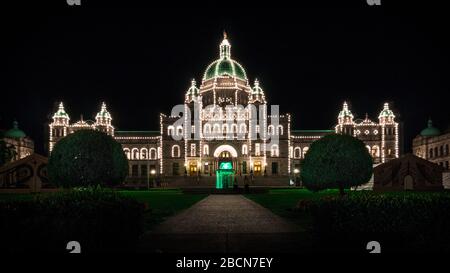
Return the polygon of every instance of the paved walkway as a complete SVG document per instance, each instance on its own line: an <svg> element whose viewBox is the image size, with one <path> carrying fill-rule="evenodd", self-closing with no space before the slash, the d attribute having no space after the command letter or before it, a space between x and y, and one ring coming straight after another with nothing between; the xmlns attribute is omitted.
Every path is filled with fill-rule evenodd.
<svg viewBox="0 0 450 273"><path fill-rule="evenodd" d="M298 227L286 221L265 208L241 195L210 195L183 212L168 219L146 235L143 241L143 249L149 251L176 252L271 252L275 250L283 252L289 251L290 247L294 247L292 238L300 231Z"/></svg>

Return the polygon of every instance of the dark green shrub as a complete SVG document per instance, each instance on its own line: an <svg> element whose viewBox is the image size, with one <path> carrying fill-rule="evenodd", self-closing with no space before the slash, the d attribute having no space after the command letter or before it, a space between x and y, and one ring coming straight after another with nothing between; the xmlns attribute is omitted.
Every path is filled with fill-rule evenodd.
<svg viewBox="0 0 450 273"><path fill-rule="evenodd" d="M53 194L48 197L41 197L31 201L0 201L0 238L2 251L16 252L27 251L37 251L66 252L66 244L70 241L78 241L81 245L82 252L113 251L125 251L133 249L143 231L143 205L131 199L119 196L112 191L85 189Z"/></svg>
<svg viewBox="0 0 450 273"><path fill-rule="evenodd" d="M58 186L67 187L85 186L93 185L112 186L123 182L128 172L128 162L120 144L110 136L98 131L90 130L80 130L61 139L55 146L49 159L48 169L48 173L50 181Z"/></svg>
<svg viewBox="0 0 450 273"><path fill-rule="evenodd" d="M339 248L346 246L358 245L359 249L363 250L368 241L375 240L386 243L392 249L396 249L416 251L450 251L450 195L446 193L395 193L383 194L358 192L345 198L329 198L309 201L306 209L302 207L313 217L312 230L316 238L328 245L335 245Z"/></svg>
<svg viewBox="0 0 450 273"><path fill-rule="evenodd" d="M344 189L364 184L370 180L372 173L372 158L363 142L349 135L330 134L312 143L302 162L301 171L301 177L304 185L308 190L316 191L337 188L343 196Z"/></svg>

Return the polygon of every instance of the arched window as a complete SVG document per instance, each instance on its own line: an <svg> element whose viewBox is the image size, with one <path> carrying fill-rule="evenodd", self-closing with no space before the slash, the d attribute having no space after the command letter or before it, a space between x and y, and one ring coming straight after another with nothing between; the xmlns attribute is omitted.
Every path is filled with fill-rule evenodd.
<svg viewBox="0 0 450 273"><path fill-rule="evenodd" d="M448 155L449 155L449 146L450 145L446 144L445 149L445 154Z"/></svg>
<svg viewBox="0 0 450 273"><path fill-rule="evenodd" d="M173 145L172 148L172 157L176 158L180 157L180 146L178 145Z"/></svg>
<svg viewBox="0 0 450 273"><path fill-rule="evenodd" d="M177 135L183 135L183 127L181 126L177 126Z"/></svg>
<svg viewBox="0 0 450 273"><path fill-rule="evenodd" d="M244 134L247 133L247 128L245 123L242 123L240 126L240 133Z"/></svg>
<svg viewBox="0 0 450 273"><path fill-rule="evenodd" d="M209 155L209 146L208 145L204 145L203 148L203 154L205 155Z"/></svg>
<svg viewBox="0 0 450 273"><path fill-rule="evenodd" d="M154 148L150 148L150 152L149 153L150 157L149 159L153 160L157 159L157 150Z"/></svg>
<svg viewBox="0 0 450 273"><path fill-rule="evenodd" d="M214 123L213 129L213 133L216 134L220 134L220 125L216 123L215 125Z"/></svg>
<svg viewBox="0 0 450 273"><path fill-rule="evenodd" d="M301 158L301 148L299 147L295 147L294 150L294 158Z"/></svg>
<svg viewBox="0 0 450 273"><path fill-rule="evenodd" d="M274 130L275 130L273 125L269 125L268 128L268 135L274 135Z"/></svg>
<svg viewBox="0 0 450 273"><path fill-rule="evenodd" d="M167 134L169 135L173 135L174 133L174 126L170 125L172 126L168 126L168 130Z"/></svg>
<svg viewBox="0 0 450 273"><path fill-rule="evenodd" d="M141 148L140 153L140 159L145 160L147 159L148 151L146 148Z"/></svg>
<svg viewBox="0 0 450 273"><path fill-rule="evenodd" d="M282 125L278 125L277 128L277 134L279 135L283 135L283 126Z"/></svg>
<svg viewBox="0 0 450 273"><path fill-rule="evenodd" d="M248 146L245 144L243 144L242 147L242 153L243 155L247 155L248 153Z"/></svg>
<svg viewBox="0 0 450 273"><path fill-rule="evenodd" d="M231 126L231 130L233 134L237 133L238 131L237 124L234 124L234 122Z"/></svg>
<svg viewBox="0 0 450 273"><path fill-rule="evenodd" d="M309 149L309 147L304 147L303 149L303 153L302 154L304 158L306 154Z"/></svg>
<svg viewBox="0 0 450 273"><path fill-rule="evenodd" d="M228 126L229 125L225 123L225 124L222 125L222 131L224 135L225 133L225 136L228 132L228 128L229 130Z"/></svg>
<svg viewBox="0 0 450 273"><path fill-rule="evenodd" d="M211 125L208 123L204 125L204 135L209 136L211 135Z"/></svg>
<svg viewBox="0 0 450 273"><path fill-rule="evenodd" d="M126 148L123 149L126 156L128 160L129 158L130 160L130 149Z"/></svg>
<svg viewBox="0 0 450 273"><path fill-rule="evenodd" d="M278 157L279 155L279 148L277 144L273 144L271 147L271 156L274 157Z"/></svg>
<svg viewBox="0 0 450 273"><path fill-rule="evenodd" d="M433 158L433 150L431 147L429 150L429 157L432 158Z"/></svg>
<svg viewBox="0 0 450 273"><path fill-rule="evenodd" d="M131 155L131 159L136 160L140 159L139 158L139 149L135 148L133 148L132 151Z"/></svg>
<svg viewBox="0 0 450 273"><path fill-rule="evenodd" d="M438 147L435 147L434 150L434 155L435 157L439 157L438 151Z"/></svg>

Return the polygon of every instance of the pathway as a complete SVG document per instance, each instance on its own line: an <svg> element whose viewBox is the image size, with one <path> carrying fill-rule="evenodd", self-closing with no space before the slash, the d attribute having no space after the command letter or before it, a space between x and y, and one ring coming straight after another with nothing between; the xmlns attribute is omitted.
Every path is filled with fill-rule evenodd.
<svg viewBox="0 0 450 273"><path fill-rule="evenodd" d="M207 253L216 252L290 252L295 250L296 239L301 236L294 236L299 234L300 228L286 221L260 205L240 195L219 195L215 194L207 197L183 212L168 219L146 235L141 246L144 251L177 252L203 252Z"/></svg>

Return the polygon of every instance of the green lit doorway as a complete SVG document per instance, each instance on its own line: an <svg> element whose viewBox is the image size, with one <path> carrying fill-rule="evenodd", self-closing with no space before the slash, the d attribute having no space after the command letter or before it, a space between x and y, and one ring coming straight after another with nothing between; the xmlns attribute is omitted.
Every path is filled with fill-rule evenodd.
<svg viewBox="0 0 450 273"><path fill-rule="evenodd" d="M231 161L224 161L219 163L219 167L216 171L216 188L218 189L222 189L233 188L235 173L233 169L233 165Z"/></svg>

